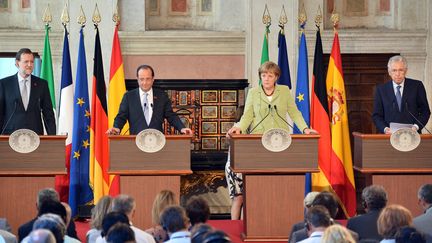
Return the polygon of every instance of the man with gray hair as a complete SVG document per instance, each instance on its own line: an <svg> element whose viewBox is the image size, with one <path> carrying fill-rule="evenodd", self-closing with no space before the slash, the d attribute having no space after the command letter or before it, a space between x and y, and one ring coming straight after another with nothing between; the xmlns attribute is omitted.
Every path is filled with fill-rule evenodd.
<svg viewBox="0 0 432 243"><path fill-rule="evenodd" d="M128 218L130 222L131 228L134 232L135 234L135 238L137 243L155 243L155 241L153 237L149 234L142 230L138 228L133 226L132 221L135 213L136 207L136 203L134 198L128 195L119 195L115 198L113 199L112 204L112 210L113 212L117 212L125 214Z"/></svg>
<svg viewBox="0 0 432 243"><path fill-rule="evenodd" d="M415 218L414 217L413 223L415 227L417 229L425 234L430 234L428 235L432 236L432 184L424 184L419 188L418 195L418 200L419 204L422 208L424 210L424 214L421 215Z"/></svg>
<svg viewBox="0 0 432 243"><path fill-rule="evenodd" d="M56 243L56 240L53 234L50 230L46 229L37 229L33 231L32 231L29 236L25 238L22 242L25 243Z"/></svg>
<svg viewBox="0 0 432 243"><path fill-rule="evenodd" d="M379 235L377 227L377 221L381 211L387 204L387 193L383 187L379 185L372 185L367 187L363 189L362 196L363 206L367 214L360 215L349 219L347 223L347 228L355 232L359 235L359 240L374 240L379 241L383 238Z"/></svg>
<svg viewBox="0 0 432 243"><path fill-rule="evenodd" d="M392 80L376 87L374 103L374 108L372 118L379 133L391 134L390 123L397 123L410 124L412 129L416 131L421 131L429 119L431 113L428 102L424 85L421 81L408 78L406 78L408 67L407 60L402 56L398 55L390 58L388 64L388 72Z"/></svg>

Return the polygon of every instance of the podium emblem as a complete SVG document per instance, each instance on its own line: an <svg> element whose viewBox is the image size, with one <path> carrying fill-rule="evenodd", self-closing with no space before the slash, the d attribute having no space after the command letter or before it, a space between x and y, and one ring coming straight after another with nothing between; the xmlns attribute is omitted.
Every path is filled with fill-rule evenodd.
<svg viewBox="0 0 432 243"><path fill-rule="evenodd" d="M39 147L40 143L40 139L38 135L33 131L28 129L18 129L11 134L9 138L9 144L11 148L15 151L19 153L30 153L34 151Z"/></svg>
<svg viewBox="0 0 432 243"><path fill-rule="evenodd" d="M292 139L290 135L287 130L277 128L273 128L265 132L262 137L262 143L264 147L268 150L272 152L280 152L285 150L291 145Z"/></svg>
<svg viewBox="0 0 432 243"><path fill-rule="evenodd" d="M137 146L141 151L149 153L154 153L159 151L165 146L166 140L164 134L158 130L154 129L145 129L138 134L135 141Z"/></svg>
<svg viewBox="0 0 432 243"><path fill-rule="evenodd" d="M413 150L418 147L421 141L421 138L419 134L415 131L409 128L401 128L394 132L390 137L390 142L393 148L394 148L399 151L404 152L408 152Z"/></svg>

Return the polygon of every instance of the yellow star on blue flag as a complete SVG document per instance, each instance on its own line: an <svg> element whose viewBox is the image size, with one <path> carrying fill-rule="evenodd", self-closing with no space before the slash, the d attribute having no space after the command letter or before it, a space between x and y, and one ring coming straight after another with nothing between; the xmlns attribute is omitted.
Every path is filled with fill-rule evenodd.
<svg viewBox="0 0 432 243"><path fill-rule="evenodd" d="M298 99L298 103L299 102L304 100L304 94L299 93L297 97L296 98Z"/></svg>

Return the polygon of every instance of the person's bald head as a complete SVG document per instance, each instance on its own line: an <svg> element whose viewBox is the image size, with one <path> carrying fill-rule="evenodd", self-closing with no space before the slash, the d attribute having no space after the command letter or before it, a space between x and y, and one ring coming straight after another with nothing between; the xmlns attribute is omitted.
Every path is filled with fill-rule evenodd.
<svg viewBox="0 0 432 243"><path fill-rule="evenodd" d="M23 240L23 243L56 243L56 241L55 237L51 231L47 229L36 229L31 232L27 238Z"/></svg>

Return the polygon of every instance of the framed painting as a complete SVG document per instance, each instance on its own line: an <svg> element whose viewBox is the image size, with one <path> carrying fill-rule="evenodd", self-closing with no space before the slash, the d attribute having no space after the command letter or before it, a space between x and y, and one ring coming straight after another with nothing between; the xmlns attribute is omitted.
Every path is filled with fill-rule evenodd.
<svg viewBox="0 0 432 243"><path fill-rule="evenodd" d="M189 0L170 0L169 5L169 15L180 16L185 16L189 15Z"/></svg>
<svg viewBox="0 0 432 243"><path fill-rule="evenodd" d="M229 142L227 138L225 137L220 137L220 149L228 149L229 147Z"/></svg>
<svg viewBox="0 0 432 243"><path fill-rule="evenodd" d="M221 122L220 127L220 133L224 134L227 133L230 128L233 127L235 122Z"/></svg>
<svg viewBox="0 0 432 243"><path fill-rule="evenodd" d="M218 122L215 121L214 123L213 121L211 122L205 121L201 123L201 130L202 134L217 134L217 130Z"/></svg>
<svg viewBox="0 0 432 243"><path fill-rule="evenodd" d="M237 102L237 91L235 90L222 90L221 93L221 101L225 103L232 103Z"/></svg>
<svg viewBox="0 0 432 243"><path fill-rule="evenodd" d="M188 92L186 91L180 91L179 93L179 97L178 99L179 105L186 106L184 105L188 105Z"/></svg>
<svg viewBox="0 0 432 243"><path fill-rule="evenodd" d="M10 0L0 0L0 11L9 11L10 7Z"/></svg>
<svg viewBox="0 0 432 243"><path fill-rule="evenodd" d="M202 103L214 103L218 102L218 91L216 90L205 90L203 91L202 92Z"/></svg>
<svg viewBox="0 0 432 243"><path fill-rule="evenodd" d="M202 106L202 114L201 112L202 118L218 118L218 111L217 106Z"/></svg>
<svg viewBox="0 0 432 243"><path fill-rule="evenodd" d="M198 11L198 15L212 15L214 7L213 5L214 1L212 0L198 0L198 5L197 3Z"/></svg>
<svg viewBox="0 0 432 243"><path fill-rule="evenodd" d="M217 150L218 144L218 138L216 137L205 137L201 139L202 143L202 149L205 150Z"/></svg>
<svg viewBox="0 0 432 243"><path fill-rule="evenodd" d="M234 119L236 118L236 114L237 108L236 106L221 106L221 118L228 119Z"/></svg>
<svg viewBox="0 0 432 243"><path fill-rule="evenodd" d="M159 16L160 14L160 0L149 0L148 3L148 11L149 15L154 16Z"/></svg>

